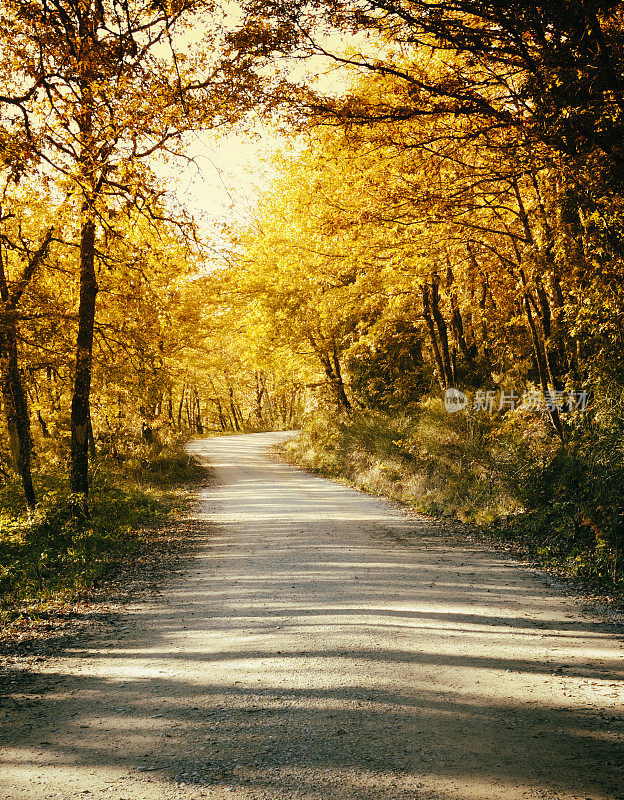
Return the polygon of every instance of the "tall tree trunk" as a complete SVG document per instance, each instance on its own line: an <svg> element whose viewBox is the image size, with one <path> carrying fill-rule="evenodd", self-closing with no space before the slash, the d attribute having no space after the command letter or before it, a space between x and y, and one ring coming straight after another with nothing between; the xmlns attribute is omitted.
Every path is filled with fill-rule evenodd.
<svg viewBox="0 0 624 800"><path fill-rule="evenodd" d="M18 366L17 333L14 312L5 312L0 331L0 355L2 390L11 452L14 469L21 479L28 509L34 509L36 502L31 471L31 457L32 441L27 399Z"/></svg>
<svg viewBox="0 0 624 800"><path fill-rule="evenodd" d="M193 430L193 422L191 414L190 400L190 396L191 392L189 386L189 391L187 394L185 402L185 406L187 422L189 431L192 432Z"/></svg>
<svg viewBox="0 0 624 800"><path fill-rule="evenodd" d="M172 424L173 422L173 394L172 387L169 385L167 393L167 414L169 423Z"/></svg>
<svg viewBox="0 0 624 800"><path fill-rule="evenodd" d="M469 368L472 368L477 351L474 342L468 343L466 339L456 288L454 284L454 276L450 264L447 271L447 283L450 299L452 314L451 320L455 340L460 349Z"/></svg>
<svg viewBox="0 0 624 800"><path fill-rule="evenodd" d="M328 382L338 406L343 410L350 414L352 407L345 390L341 374L337 374L335 368L335 363L331 356L325 352L318 352L317 354L323 366Z"/></svg>
<svg viewBox="0 0 624 800"><path fill-rule="evenodd" d="M421 288L423 300L423 315L425 319L430 337L431 345L438 376L438 382L442 391L445 392L449 387L449 383L444 364L438 344L438 340L433 317L431 313L430 296L429 284L424 284Z"/></svg>
<svg viewBox="0 0 624 800"><path fill-rule="evenodd" d="M241 431L241 426L239 423L238 414L235 402L234 395L234 391L233 387L229 386L228 389L229 399L232 416L235 431Z"/></svg>
<svg viewBox="0 0 624 800"><path fill-rule="evenodd" d="M448 327L439 306L439 283L437 278L433 278L431 288L431 312L439 332L441 351L445 371L447 378L447 386L452 386L455 382L455 375L451 359L448 338Z"/></svg>
<svg viewBox="0 0 624 800"><path fill-rule="evenodd" d="M539 316L541 323L544 336L544 353L550 382L555 389L561 389L562 385L560 380L560 376L564 370L563 364L558 363L558 357L559 353L555 343L553 343L552 318L552 313L550 307L550 302L545 290L539 281L536 281L537 287L537 295L539 303Z"/></svg>
<svg viewBox="0 0 624 800"><path fill-rule="evenodd" d="M0 251L0 298L2 302L2 317L0 321L0 377L12 458L15 471L21 479L28 508L33 509L37 503L32 480L31 463L32 440L27 397L19 370L16 308L25 290L48 251L54 228L50 228L37 251L29 258L23 271L13 290L9 292L2 251Z"/></svg>
<svg viewBox="0 0 624 800"><path fill-rule="evenodd" d="M43 418L40 410L37 411L37 416L41 429L43 438L50 438L50 434L47 423Z"/></svg>
<svg viewBox="0 0 624 800"><path fill-rule="evenodd" d="M542 327L543 337L540 371L544 368L553 388L560 388L559 376L557 366L554 362L554 355L551 338L552 334L552 316L549 299L539 279L536 280L537 300L534 306ZM512 184L518 205L519 213L527 241L531 246L535 246L535 239L530 225L529 218L517 180L513 179ZM524 297L525 305L528 309L527 315L531 315L529 322L531 328L532 338L534 335L533 328L535 327L530 308L528 307L533 299L533 295L526 292L527 282L523 270L521 270L522 281L525 288L525 293ZM562 435L561 424L557 414L557 420L553 419L557 432Z"/></svg>
<svg viewBox="0 0 624 800"><path fill-rule="evenodd" d="M352 409L352 405L347 396L338 352L336 343L334 338L332 350L332 357L333 367L336 383L336 390L347 413L350 413Z"/></svg>
<svg viewBox="0 0 624 800"><path fill-rule="evenodd" d="M214 401L217 407L220 427L221 426L222 431L226 431L228 427L226 417L224 413L223 407L220 401L219 394L215 386L214 381L210 378L211 385L214 395Z"/></svg>
<svg viewBox="0 0 624 800"><path fill-rule="evenodd" d="M177 412L177 422L178 430L181 431L182 429L182 411L184 406L184 402L186 391L186 381L183 385Z"/></svg>
<svg viewBox="0 0 624 800"><path fill-rule="evenodd" d="M217 405L219 421L220 426L223 431L226 431L228 427L226 418L220 400L216 396L215 401Z"/></svg>
<svg viewBox="0 0 624 800"><path fill-rule="evenodd" d="M329 385L339 408L350 414L352 410L352 406L346 392L341 372L339 359L336 344L334 339L332 343L331 349L324 338L320 333L316 335L309 331L307 337L316 355L319 359L323 367L328 380Z"/></svg>
<svg viewBox="0 0 624 800"><path fill-rule="evenodd" d="M95 236L96 226L92 209L86 205L83 209L80 250L80 291L74 386L71 413L71 444L70 487L72 492L82 495L86 499L89 487L88 476L90 408L90 396L92 373L92 357L96 299L98 288L95 271Z"/></svg>
<svg viewBox="0 0 624 800"><path fill-rule="evenodd" d="M531 306L531 302L527 293L525 291L524 300L524 304L532 340L535 359L537 364L541 387L545 397L549 397L548 371L545 354L543 351L536 325L534 320ZM563 440L564 436L563 424L562 424L558 409L552 400L548 404L549 413L552 423L559 437Z"/></svg>
<svg viewBox="0 0 624 800"><path fill-rule="evenodd" d="M550 387L555 388L551 369L549 364L546 337L546 333L550 331L550 308L544 318L541 318L538 311L538 316L541 320L545 341L541 342L533 314L532 306L538 308L537 304L529 290L525 270L521 268L519 272L524 291L523 302L531 335L535 359L537 364L539 377L542 390L546 398L550 398ZM563 425L558 409L551 398L548 404L550 418L557 433L563 441L564 435Z"/></svg>
<svg viewBox="0 0 624 800"><path fill-rule="evenodd" d="M203 427L201 419L201 407L199 393L196 386L194 391L195 405L195 423L196 431L198 435L203 435Z"/></svg>
<svg viewBox="0 0 624 800"><path fill-rule="evenodd" d="M266 376L263 370L259 371L255 371L254 375L255 381L255 407L254 411L258 424L262 424L262 402L266 389Z"/></svg>

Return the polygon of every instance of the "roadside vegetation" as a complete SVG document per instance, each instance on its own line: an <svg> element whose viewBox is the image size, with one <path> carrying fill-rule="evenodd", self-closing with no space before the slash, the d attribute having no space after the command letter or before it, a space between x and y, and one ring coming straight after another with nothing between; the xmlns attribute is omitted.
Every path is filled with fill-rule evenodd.
<svg viewBox="0 0 624 800"><path fill-rule="evenodd" d="M125 450L116 447L114 458L108 453L99 454L93 465L92 484L93 498L85 515L80 499L71 494L67 479L51 451L41 455L47 456L46 468L37 471L35 488L45 498L32 513L26 509L22 492L17 480L7 481L0 491L0 629L26 616L32 620L49 610L84 596L124 564L145 554L153 545L154 528L158 528L184 510L188 501L185 491L206 480L206 470L185 454L181 440L175 439L171 442L146 444L137 441Z"/></svg>
<svg viewBox="0 0 624 800"><path fill-rule="evenodd" d="M413 417L397 416L379 411L360 410L349 416L317 412L308 421L303 432L283 447L284 458L326 477L347 480L355 487L399 502L428 515L472 523L495 542L506 544L542 566L577 580L584 587L624 601L624 461L624 419L612 408L589 433L579 432L564 446L551 437L547 420L531 420L521 417L494 420L484 413L448 414L440 398L423 399Z"/></svg>

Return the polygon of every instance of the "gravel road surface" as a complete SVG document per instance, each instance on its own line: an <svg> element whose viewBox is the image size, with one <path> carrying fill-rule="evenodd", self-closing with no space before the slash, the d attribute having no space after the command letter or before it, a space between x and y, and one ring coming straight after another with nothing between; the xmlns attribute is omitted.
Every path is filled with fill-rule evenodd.
<svg viewBox="0 0 624 800"><path fill-rule="evenodd" d="M205 492L192 520L202 536L197 556L161 586L160 593L128 608L120 626L37 666L2 703L0 798L11 800L225 800L451 800L520 800L612 800L624 798L624 664L621 627L588 611L551 580L424 518L409 516L395 506L281 464L265 453L286 434L260 434L194 441L190 449L212 465L218 482Z"/></svg>

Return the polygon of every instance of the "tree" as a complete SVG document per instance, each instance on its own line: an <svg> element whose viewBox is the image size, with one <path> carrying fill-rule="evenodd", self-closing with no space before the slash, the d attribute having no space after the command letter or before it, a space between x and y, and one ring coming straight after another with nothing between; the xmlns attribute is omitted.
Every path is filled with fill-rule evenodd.
<svg viewBox="0 0 624 800"><path fill-rule="evenodd" d="M548 164L544 151L522 141L509 149L505 136L476 131L460 116L442 114L401 121L394 119L345 131L316 132L309 149L296 165L286 164L280 188L264 207L256 229L247 231L243 258L250 290L262 296L266 315L279 321L280 332L291 332L291 347L299 347L313 321L322 318L336 331L341 357L357 371L365 346L382 342L386 326L402 322L405 336L429 341L432 367L443 391L452 386L472 387L538 384L545 398L576 390L588 376L581 357L600 352L595 330L579 336L588 265L571 272L569 228L561 211L559 171ZM361 80L353 89L372 102L391 102L397 78L384 75ZM550 402L548 413L558 437L566 435L559 408ZM367 396L360 382L359 394ZM370 361L365 371L372 376Z"/></svg>
<svg viewBox="0 0 624 800"><path fill-rule="evenodd" d="M86 497L88 490L88 454L94 330L98 289L97 270L107 232L114 227L111 215L131 203L152 219L162 216L161 191L147 162L159 153L183 153L185 131L214 126L240 117L254 101L253 90L240 91L242 78L230 63L219 61L220 33L216 26L207 29L203 51L194 55L179 51L183 44L178 32L211 7L195 0L186 0L171 7L141 0L125 0L121 3L63 0L42 4L20 0L5 7L9 23L3 31L3 50L11 64L13 88L26 87L24 91L0 97L6 107L19 109L21 134L45 168L47 175L69 193L75 212L80 285L71 416L71 491Z"/></svg>
<svg viewBox="0 0 624 800"><path fill-rule="evenodd" d="M347 0L333 3L285 2L278 0L256 0L246 4L247 24L231 38L235 42L255 42L258 50L268 58L273 52L299 57L324 56L359 69L397 78L398 88L393 104L368 102L357 96L353 108L341 101L333 106L335 111L357 120L359 112L368 109L369 119L402 119L449 113L481 117L497 127L513 127L520 137L529 129L536 140L571 157L591 157L597 150L610 161L615 177L622 162L622 73L623 3L612 0L565 4L552 0L535 3L524 0L409 0L370 0L365 5ZM369 55L361 35L353 47L349 39L341 49L327 34L328 23L338 32L371 35ZM436 58L438 70L425 69L422 55Z"/></svg>
<svg viewBox="0 0 624 800"><path fill-rule="evenodd" d="M20 247L9 239L3 230L1 238L5 246L0 251L0 299L2 303L2 318L0 322L0 376L7 428L14 468L21 479L28 508L32 509L37 505L31 470L31 455L32 441L27 397L19 367L18 348L18 308L23 295L47 255L54 229L50 227L35 250L31 251L23 238ZM7 272L9 259L6 251L9 245L18 252L22 267L20 273L10 282Z"/></svg>

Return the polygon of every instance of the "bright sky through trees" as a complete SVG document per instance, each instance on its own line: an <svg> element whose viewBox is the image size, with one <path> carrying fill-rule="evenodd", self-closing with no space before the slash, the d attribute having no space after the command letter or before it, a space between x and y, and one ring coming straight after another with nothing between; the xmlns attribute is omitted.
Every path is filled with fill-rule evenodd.
<svg viewBox="0 0 624 800"><path fill-rule="evenodd" d="M286 146L286 142L269 128L265 127L254 134L236 133L221 137L208 134L191 135L187 155L193 160L184 165L169 165L170 179L176 183L175 196L196 217L200 227L211 228L215 225L250 221L255 212L257 202L261 194L267 191L276 174L272 160L278 151Z"/></svg>
<svg viewBox="0 0 624 800"><path fill-rule="evenodd" d="M303 138L280 132L268 120L257 120L251 127L189 134L187 153L190 160L184 168L178 161L164 169L167 181L174 181L176 188L167 192L196 216L199 225L208 229L209 235L214 233L214 226L251 221L255 215L259 198L268 192L279 175L274 160L278 153L293 153L303 147ZM355 70L339 63L327 56L318 54L302 60L287 57L279 60L279 69L293 82L312 87L328 96L339 96L345 91ZM370 42L366 36L342 33L327 35L322 38L322 46L329 52L342 54L355 52L359 48L370 49ZM184 32L183 38L191 46L200 44L201 36L195 28ZM238 4L225 4L229 22L238 21L240 16Z"/></svg>

